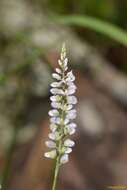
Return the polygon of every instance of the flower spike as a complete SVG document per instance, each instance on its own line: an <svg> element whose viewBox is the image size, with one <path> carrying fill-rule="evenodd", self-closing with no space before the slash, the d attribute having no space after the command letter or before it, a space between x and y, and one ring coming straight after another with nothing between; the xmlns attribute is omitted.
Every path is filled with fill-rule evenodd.
<svg viewBox="0 0 127 190"><path fill-rule="evenodd" d="M54 175L52 190L56 190L56 185L59 168L61 165L67 163L69 160L69 155L72 151L72 147L74 147L75 143L75 142L70 139L69 136L74 134L77 126L72 120L76 118L76 111L73 106L77 103L77 99L74 95L75 91L76 91L76 87L74 83L75 79L75 77L72 71L68 71L68 59L66 56L66 49L65 44L63 44L61 52L60 58L58 62L59 67L55 69L55 71L52 75L52 76L54 80L51 84L51 88L50 91L52 95L50 98L51 102L51 106L52 108L48 113L50 117L50 129L51 131L48 136L50 138L45 143L47 147L52 149L43 155L47 158L56 159L56 165Z"/></svg>
<svg viewBox="0 0 127 190"><path fill-rule="evenodd" d="M75 144L74 141L70 140L67 136L74 134L77 126L72 120L76 118L76 111L73 106L77 103L77 98L73 95L76 91L76 87L74 83L75 79L75 77L72 71L68 71L68 59L66 56L66 49L65 44L63 44L61 53L60 58L58 62L59 67L54 70L57 71L53 73L52 76L55 81L51 83L51 87L50 91L52 94L51 98L50 96L52 110L49 111L50 121L50 128L51 132L49 135L49 140L45 143L48 148L52 148L52 150L44 154L46 156L45 157L54 159L55 157L58 161L59 166L60 165L68 162L69 160L69 154L72 150L72 148Z"/></svg>

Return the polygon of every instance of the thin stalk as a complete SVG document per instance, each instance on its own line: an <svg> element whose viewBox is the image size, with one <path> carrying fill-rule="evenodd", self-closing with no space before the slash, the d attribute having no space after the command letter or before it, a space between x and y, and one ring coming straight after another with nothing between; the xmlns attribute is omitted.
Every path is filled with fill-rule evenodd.
<svg viewBox="0 0 127 190"><path fill-rule="evenodd" d="M60 156L57 156L55 169L53 182L52 189L52 190L56 190L57 180L59 172L60 165L59 160L60 160Z"/></svg>

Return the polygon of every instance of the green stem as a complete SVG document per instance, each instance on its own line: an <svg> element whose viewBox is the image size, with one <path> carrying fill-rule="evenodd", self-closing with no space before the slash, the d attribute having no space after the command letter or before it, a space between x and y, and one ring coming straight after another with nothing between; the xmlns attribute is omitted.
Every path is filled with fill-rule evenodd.
<svg viewBox="0 0 127 190"><path fill-rule="evenodd" d="M56 164L55 168L54 177L53 181L52 190L56 190L56 187L58 175L60 166L59 159L60 161L60 156L58 155L56 160Z"/></svg>

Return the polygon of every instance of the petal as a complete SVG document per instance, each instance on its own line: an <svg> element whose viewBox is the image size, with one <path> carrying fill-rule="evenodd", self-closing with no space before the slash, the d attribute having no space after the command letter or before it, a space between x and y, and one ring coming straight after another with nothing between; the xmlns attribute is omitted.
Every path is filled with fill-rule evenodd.
<svg viewBox="0 0 127 190"><path fill-rule="evenodd" d="M67 103L70 104L76 104L77 102L77 98L74 96L68 96L67 99Z"/></svg>
<svg viewBox="0 0 127 190"><path fill-rule="evenodd" d="M49 138L52 140L56 140L56 141L60 139L60 137L59 132L55 131L56 132L49 133Z"/></svg>
<svg viewBox="0 0 127 190"><path fill-rule="evenodd" d="M71 147L73 147L75 144L75 142L69 139L66 139L64 142L64 146Z"/></svg>
<svg viewBox="0 0 127 190"><path fill-rule="evenodd" d="M75 76L73 75L72 71L68 72L67 75L66 81L70 82L68 81L74 81L75 80Z"/></svg>
<svg viewBox="0 0 127 190"><path fill-rule="evenodd" d="M47 152L43 155L47 158L49 158L54 159L56 156L56 150L51 150L53 151Z"/></svg>
<svg viewBox="0 0 127 190"><path fill-rule="evenodd" d="M57 102L52 102L51 105L53 108L57 108L57 109L61 108L61 103Z"/></svg>
<svg viewBox="0 0 127 190"><path fill-rule="evenodd" d="M68 105L66 109L67 109L68 112L70 110L74 107L72 105Z"/></svg>
<svg viewBox="0 0 127 190"><path fill-rule="evenodd" d="M56 95L57 94L64 95L64 93L62 89L54 88L53 87L50 91L51 93Z"/></svg>
<svg viewBox="0 0 127 190"><path fill-rule="evenodd" d="M53 132L54 133L49 133L49 135L48 135L51 140L55 140L55 133Z"/></svg>
<svg viewBox="0 0 127 190"><path fill-rule="evenodd" d="M68 58L64 58L66 59L63 61L64 68L67 67L68 62Z"/></svg>
<svg viewBox="0 0 127 190"><path fill-rule="evenodd" d="M58 80L61 80L61 76L59 74L55 73L54 74L53 72L52 77Z"/></svg>
<svg viewBox="0 0 127 190"><path fill-rule="evenodd" d="M69 123L69 119L67 118L65 118L64 123L65 125Z"/></svg>
<svg viewBox="0 0 127 190"><path fill-rule="evenodd" d="M54 109L52 110L51 110L48 112L49 116L58 116L59 114L58 110Z"/></svg>
<svg viewBox="0 0 127 190"><path fill-rule="evenodd" d="M73 135L74 134L76 130L73 128L69 128L68 130L68 134L71 135Z"/></svg>
<svg viewBox="0 0 127 190"><path fill-rule="evenodd" d="M60 87L61 86L61 82L53 82L52 84L51 82L51 87Z"/></svg>
<svg viewBox="0 0 127 190"><path fill-rule="evenodd" d="M62 65L63 64L61 60L58 60L58 63L61 67Z"/></svg>
<svg viewBox="0 0 127 190"><path fill-rule="evenodd" d="M72 152L72 148L66 147L65 152L67 154L71 153Z"/></svg>
<svg viewBox="0 0 127 190"><path fill-rule="evenodd" d="M50 122L54 124L60 124L61 123L61 119L58 117L52 117L51 119L50 117Z"/></svg>
<svg viewBox="0 0 127 190"><path fill-rule="evenodd" d="M55 132L58 126L57 125L52 123L51 125L50 123L50 130L53 132Z"/></svg>
<svg viewBox="0 0 127 190"><path fill-rule="evenodd" d="M61 69L57 68L56 67L56 71L58 74L62 74L62 73Z"/></svg>
<svg viewBox="0 0 127 190"><path fill-rule="evenodd" d="M67 125L69 126L68 127L72 128L76 128L77 127L76 123L71 123Z"/></svg>
<svg viewBox="0 0 127 190"><path fill-rule="evenodd" d="M56 147L56 143L54 141L48 140L50 141L46 141L45 143L47 147L51 148L55 148Z"/></svg>
<svg viewBox="0 0 127 190"><path fill-rule="evenodd" d="M68 113L66 117L69 119L75 119L76 117L76 110L72 110L68 111Z"/></svg>
<svg viewBox="0 0 127 190"><path fill-rule="evenodd" d="M63 154L65 155L62 155L60 159L60 163L63 164L67 163L69 161L69 157L68 154Z"/></svg>
<svg viewBox="0 0 127 190"><path fill-rule="evenodd" d="M76 89L72 87L71 89L71 87L66 90L66 95L71 95L75 93L76 91Z"/></svg>
<svg viewBox="0 0 127 190"><path fill-rule="evenodd" d="M57 95L56 96L52 96L51 95L50 100L55 102L56 101L60 101L61 100L61 96Z"/></svg>

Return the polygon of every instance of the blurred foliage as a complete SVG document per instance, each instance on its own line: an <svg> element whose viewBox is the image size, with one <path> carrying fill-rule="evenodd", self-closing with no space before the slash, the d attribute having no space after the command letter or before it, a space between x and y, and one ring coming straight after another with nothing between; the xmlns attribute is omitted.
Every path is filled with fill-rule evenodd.
<svg viewBox="0 0 127 190"><path fill-rule="evenodd" d="M122 2L119 0L83 0L78 1L78 2L74 0L60 0L62 1L56 0L48 0L49 5L54 11L58 13L71 14L84 14L100 18L113 22L122 26L127 27L126 24L126 20L127 14L126 9L127 11L127 1L125 0L122 1Z"/></svg>
<svg viewBox="0 0 127 190"><path fill-rule="evenodd" d="M50 9L57 13L66 15L67 14L72 15L72 14L92 16L95 18L99 18L102 20L107 21L111 23L113 23L124 28L127 28L126 22L127 14L126 9L127 11L127 3L125 0L121 2L120 0L84 0L86 1L82 0L78 1L78 2L74 0L60 0L62 1L56 0L48 0L47 3ZM105 38L101 36L101 37L94 33L93 35L93 32L91 37L91 33L88 32L88 34L85 30L85 33L83 29L81 33L79 29L78 32L80 32L80 36L86 37L84 38L93 42L100 43L103 45L103 43L108 43L104 40ZM109 44L112 44L112 41L108 41Z"/></svg>
<svg viewBox="0 0 127 190"><path fill-rule="evenodd" d="M79 26L88 28L107 36L119 42L124 45L127 45L127 32L126 32L118 27L117 27L114 25L104 21L102 21L93 17L85 16L71 15L73 16L57 16L57 20L61 23L66 24L71 24L69 25L73 24Z"/></svg>

